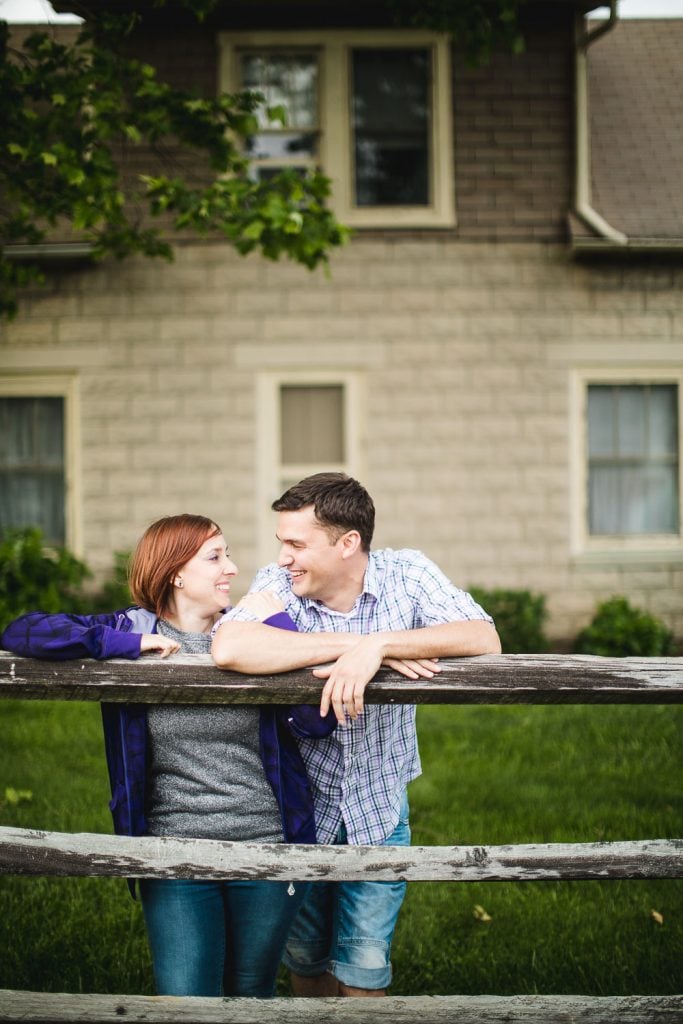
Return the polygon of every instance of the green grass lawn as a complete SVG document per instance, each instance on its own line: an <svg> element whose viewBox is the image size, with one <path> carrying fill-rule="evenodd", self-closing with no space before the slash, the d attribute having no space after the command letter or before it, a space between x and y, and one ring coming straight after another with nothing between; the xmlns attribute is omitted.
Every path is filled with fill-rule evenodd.
<svg viewBox="0 0 683 1024"><path fill-rule="evenodd" d="M418 717L424 775L410 787L414 843L422 845L484 845L535 842L582 842L683 836L680 748L683 709L668 707L436 707L419 708ZM500 993L667 994L683 990L683 882L622 881L554 883L411 883L395 937L393 994ZM140 909L121 880L0 877L0 987L72 992L152 993L151 972ZM0 824L72 831L111 831L99 712L97 705L7 701L0 703ZM32 798L16 804L4 796L6 789L31 790Z"/></svg>

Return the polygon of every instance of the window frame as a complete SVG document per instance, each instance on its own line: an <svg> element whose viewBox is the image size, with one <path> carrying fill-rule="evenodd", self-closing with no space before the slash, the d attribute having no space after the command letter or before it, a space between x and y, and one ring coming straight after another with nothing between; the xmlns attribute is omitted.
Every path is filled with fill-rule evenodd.
<svg viewBox="0 0 683 1024"><path fill-rule="evenodd" d="M658 368L641 368L594 367L573 370L570 381L570 440L571 494L571 552L573 556L593 556L601 560L615 561L656 557L683 559L683 367ZM642 386L670 384L677 388L678 408L678 475L679 521L677 534L594 535L589 532L588 511L589 462L588 441L588 388L596 385L617 386L629 385Z"/></svg>
<svg viewBox="0 0 683 1024"><path fill-rule="evenodd" d="M453 129L450 40L446 34L423 30L396 30L219 32L219 83L221 91L233 93L240 90L238 53L243 49L316 50L320 53L319 82L320 162L322 171L332 180L332 193L330 204L339 220L352 228L442 228L456 226L454 174ZM430 122L431 161L430 204L423 206L388 206L358 207L353 205L353 151L351 105L351 48L430 48L432 57L432 115Z"/></svg>
<svg viewBox="0 0 683 1024"><path fill-rule="evenodd" d="M300 479L318 472L331 471L344 472L357 478L363 478L364 402L364 383L361 375L355 371L313 370L275 370L258 373L256 385L257 415L257 493L258 555L259 565L272 562L274 553L274 523L271 505L282 493L281 482L284 476ZM289 386L310 387L333 386L342 388L344 419L343 426L345 459L338 463L282 463L281 458L281 415L280 396L281 388Z"/></svg>
<svg viewBox="0 0 683 1024"><path fill-rule="evenodd" d="M14 376L8 375L0 376L0 398L61 398L64 402L64 509L65 531L64 545L73 553L79 556L83 554L82 539L80 436L79 395L78 379L74 376L43 374L39 375L24 374Z"/></svg>

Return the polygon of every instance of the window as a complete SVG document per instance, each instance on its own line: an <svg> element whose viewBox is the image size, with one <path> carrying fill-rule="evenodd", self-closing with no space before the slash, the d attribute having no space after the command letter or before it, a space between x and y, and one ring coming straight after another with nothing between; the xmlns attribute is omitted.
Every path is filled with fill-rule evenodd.
<svg viewBox="0 0 683 1024"><path fill-rule="evenodd" d="M605 375L588 371L578 375L575 408L580 418L576 425L578 443L575 452L576 486L574 544L576 552L669 550L682 547L681 510L681 397L683 390L683 374L659 372L640 378L631 371L606 371Z"/></svg>
<svg viewBox="0 0 683 1024"><path fill-rule="evenodd" d="M360 381L355 373L334 374L322 372L265 373L259 377L259 457L260 485L258 498L260 522L260 561L271 561L275 553L274 528L270 505L285 489L307 476L322 471L337 471L360 477L361 421Z"/></svg>
<svg viewBox="0 0 683 1024"><path fill-rule="evenodd" d="M77 547L77 541L70 483L75 471L70 453L71 444L71 382L24 378L0 379L0 529L39 526L47 543Z"/></svg>
<svg viewBox="0 0 683 1024"><path fill-rule="evenodd" d="M590 535L635 535L679 534L678 397L676 384L641 384L609 385L599 384L588 386L588 522Z"/></svg>
<svg viewBox="0 0 683 1024"><path fill-rule="evenodd" d="M287 124L270 123L263 114L258 133L247 141L247 150L257 175L263 178L285 167L309 168L318 165L332 180L334 209L340 219L353 226L406 227L452 226L455 222L454 206L449 44L445 37L430 32L372 31L364 32L242 33L221 35L221 88L230 93L242 88L263 92L268 106L281 105L287 112Z"/></svg>
<svg viewBox="0 0 683 1024"><path fill-rule="evenodd" d="M244 88L263 93L267 107L282 106L288 112L286 125L269 121L264 106L258 108L259 132L247 139L246 152L253 162L254 172L259 179L266 179L284 168L291 167L306 169L314 167L319 161L318 90L318 64L316 54L311 52L277 53L246 51L239 54L240 85Z"/></svg>

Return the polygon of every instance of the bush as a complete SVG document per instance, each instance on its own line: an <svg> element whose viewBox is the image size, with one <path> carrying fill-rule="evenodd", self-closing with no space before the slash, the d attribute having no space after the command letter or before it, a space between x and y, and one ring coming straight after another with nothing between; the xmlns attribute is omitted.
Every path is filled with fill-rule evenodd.
<svg viewBox="0 0 683 1024"><path fill-rule="evenodd" d="M501 640L503 653L542 653L548 651L550 646L543 629L547 614L544 596L531 594L528 590L485 589L474 586L469 589L474 598L492 617Z"/></svg>
<svg viewBox="0 0 683 1024"><path fill-rule="evenodd" d="M49 612L82 612L83 606L82 583L91 575L86 565L63 547L44 549L41 531L37 528L8 529L0 540L0 631L12 620L27 611L39 610Z"/></svg>
<svg viewBox="0 0 683 1024"><path fill-rule="evenodd" d="M37 528L8 529L0 539L0 633L14 618L31 611L78 613L91 613L112 611L132 604L127 582L128 552L117 552L111 576L95 594L84 593L83 583L93 575L85 564L65 548L45 548L41 531Z"/></svg>
<svg viewBox="0 0 683 1024"><path fill-rule="evenodd" d="M127 575L130 558L130 552L124 551L117 551L114 556L114 565L110 579L106 581L101 589L93 597L88 609L93 612L107 612L130 606L133 602L129 591Z"/></svg>
<svg viewBox="0 0 683 1024"><path fill-rule="evenodd" d="M673 636L662 621L643 611L632 607L624 597L615 597L599 604L591 623L577 636L574 647L574 653L589 654L611 657L626 657L633 656L656 657L672 655L674 651Z"/></svg>

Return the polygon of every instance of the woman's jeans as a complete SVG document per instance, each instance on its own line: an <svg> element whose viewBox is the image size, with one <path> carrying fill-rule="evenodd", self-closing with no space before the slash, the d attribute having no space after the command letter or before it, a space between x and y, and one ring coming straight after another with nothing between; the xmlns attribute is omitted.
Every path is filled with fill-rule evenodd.
<svg viewBox="0 0 683 1024"><path fill-rule="evenodd" d="M141 898L152 956L156 989L159 995L228 996L271 997L274 993L276 976L290 926L308 888L308 884L267 881L211 881L171 879L144 879L140 881Z"/></svg>

